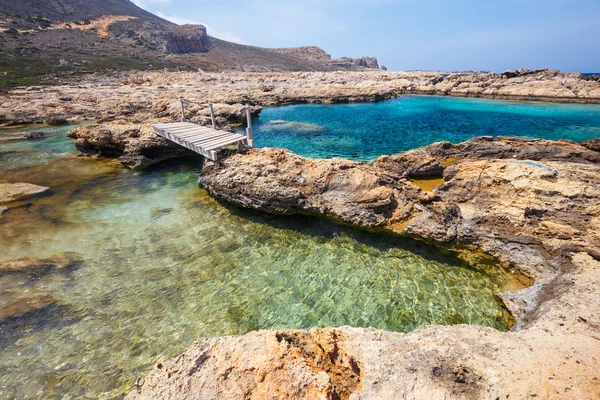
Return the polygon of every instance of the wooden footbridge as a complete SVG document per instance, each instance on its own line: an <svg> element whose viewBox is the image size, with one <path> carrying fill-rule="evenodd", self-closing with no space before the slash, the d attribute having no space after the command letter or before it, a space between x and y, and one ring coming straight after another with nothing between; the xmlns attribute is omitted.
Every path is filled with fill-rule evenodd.
<svg viewBox="0 0 600 400"><path fill-rule="evenodd" d="M212 103L208 103L211 115L212 127L208 127L186 122L185 111L185 104L191 104L193 103L182 98L180 98L182 115L181 122L151 125L156 134L197 153L202 155L210 160L217 161L219 156L219 152L223 147L236 144L242 146L253 147L251 115L249 105L244 106L241 112L245 111L248 125L245 136L240 134L217 130Z"/></svg>

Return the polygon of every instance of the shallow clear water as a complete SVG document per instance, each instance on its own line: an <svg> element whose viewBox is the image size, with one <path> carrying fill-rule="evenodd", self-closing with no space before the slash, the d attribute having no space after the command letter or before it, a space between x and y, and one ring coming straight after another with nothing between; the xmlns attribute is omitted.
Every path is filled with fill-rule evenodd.
<svg viewBox="0 0 600 400"><path fill-rule="evenodd" d="M461 142L476 136L521 136L551 139L567 139L582 141L600 137L600 105L559 104L534 102L517 102L482 99L429 96L405 96L397 99L376 103L341 104L331 105L297 105L269 108L264 109L257 120L253 121L256 147L285 147L303 156L323 158L342 157L357 160L371 160L383 154L392 154L440 141Z"/></svg>
<svg viewBox="0 0 600 400"><path fill-rule="evenodd" d="M78 261L74 267L37 276L0 273L0 300L5 312L17 302L42 304L0 321L0 398L118 398L131 389L136 377L145 374L154 362L178 355L197 337L240 334L257 329L352 325L405 332L427 323L449 324L468 323L506 329L506 316L492 296L514 280L508 273L487 262L468 264L452 254L411 240L353 230L314 218L270 216L220 204L196 187L199 159L189 158L134 172L120 168L116 161L77 158L70 139L63 137L68 128L44 129L51 137L37 142L18 140L19 131L0 131L0 178L13 182L29 182L52 187L52 193L6 213L0 219L0 262L25 257L53 257L64 255Z"/></svg>

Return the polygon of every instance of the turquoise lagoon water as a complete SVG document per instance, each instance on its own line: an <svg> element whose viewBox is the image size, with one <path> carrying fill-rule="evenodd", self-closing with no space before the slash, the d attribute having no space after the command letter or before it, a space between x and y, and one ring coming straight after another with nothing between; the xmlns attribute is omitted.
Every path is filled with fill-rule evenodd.
<svg viewBox="0 0 600 400"><path fill-rule="evenodd" d="M197 337L240 334L257 329L352 325L406 332L424 324L472 323L506 330L506 315L492 296L514 280L510 274L486 261L467 263L452 254L411 240L353 230L314 218L270 216L220 204L195 185L201 160L191 157L135 172L121 168L115 160L77 158L71 139L64 136L68 128L42 128L49 136L41 141L25 141L21 129L0 131L0 179L51 186L51 194L27 202L0 217L0 262L28 257L41 258L67 257L75 262L70 268L32 273L0 273L0 399L28 398L37 399L120 398L131 389L137 376L144 376L154 363L178 355Z"/></svg>
<svg viewBox="0 0 600 400"><path fill-rule="evenodd" d="M336 105L295 105L264 109L258 119L254 121L254 136L257 147L285 147L303 156L323 158L343 157L355 160L371 160L383 154L392 154L440 141L461 142L476 136L515 136L582 141L600 137L600 105L558 104L534 102L518 102L482 99L429 96L405 96L400 98L383 102Z"/></svg>

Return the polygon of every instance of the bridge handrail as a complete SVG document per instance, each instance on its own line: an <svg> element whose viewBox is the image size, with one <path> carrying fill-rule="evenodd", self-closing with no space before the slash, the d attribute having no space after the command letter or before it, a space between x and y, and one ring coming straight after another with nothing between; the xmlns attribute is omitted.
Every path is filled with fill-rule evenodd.
<svg viewBox="0 0 600 400"><path fill-rule="evenodd" d="M243 108L239 111L246 113L247 125L246 132L247 140L247 144L251 147L253 146L252 131L251 111L249 105L245 104ZM194 102L186 99L182 96L180 96L181 110L181 122L186 122L185 111L185 104L194 104L199 105L203 103ZM216 130L216 122L213 107L213 103L209 101L208 104L211 118L212 128Z"/></svg>

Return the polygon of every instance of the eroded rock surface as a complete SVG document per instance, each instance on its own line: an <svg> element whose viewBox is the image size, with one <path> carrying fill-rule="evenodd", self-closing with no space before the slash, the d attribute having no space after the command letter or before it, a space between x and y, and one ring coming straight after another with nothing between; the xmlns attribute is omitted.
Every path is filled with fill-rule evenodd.
<svg viewBox="0 0 600 400"><path fill-rule="evenodd" d="M150 134L149 125L153 122L171 122L181 120L181 109L177 100L181 95L193 103L187 107L186 117L192 122L202 125L211 125L207 102L213 101L218 129L231 130L231 124L242 123L245 119L240 110L244 104L252 104L254 117L259 114L261 107L293 103L340 103L384 100L407 94L437 94L497 98L545 100L551 101L600 103L600 82L586 79L578 74L564 74L557 71L540 70L534 71L522 70L507 74L481 73L458 73L449 75L433 72L393 72L376 70L371 71L309 72L295 73L237 73L143 72L120 78L104 78L100 81L80 82L49 87L33 87L12 89L0 95L0 123L10 125L49 122L71 123L89 119L98 119L98 125L80 130L75 137L88 140L77 144L84 153L93 152L109 155L117 149L116 156L129 155L136 158L148 152L144 148L136 149L136 142L143 148L149 141L133 141L126 135L112 134L107 147L98 137L107 137L103 129L122 131L140 130L141 135ZM172 152L166 143L151 140L153 151ZM137 165L126 157L125 161L132 165ZM124 125L117 129L114 125Z"/></svg>
<svg viewBox="0 0 600 400"><path fill-rule="evenodd" d="M480 399L539 398L593 399L600 396L600 295L597 288L600 283L600 161L598 152L574 142L482 137L458 144L440 143L366 163L358 163L340 159L326 160L305 159L282 149L253 150L204 167L198 183L217 197L241 206L277 213L303 213L328 216L361 227L387 229L426 240L476 247L525 272L536 281L528 288L499 295L518 321L511 333L468 325L422 327L407 334L346 327L297 331L259 331L236 337L201 339L176 359L160 363L129 395L130 399L181 399L185 398L252 399L282 398L287 399L421 399L425 398ZM432 178L440 184L433 190L424 190ZM335 345L323 345L323 338L334 338ZM325 366L314 362L326 358Z"/></svg>
<svg viewBox="0 0 600 400"><path fill-rule="evenodd" d="M288 331L254 332L241 337L210 338L196 341L187 352L172 361L156 364L152 374L137 382L138 389L129 395L128 399L149 399L153 398L192 399L242 398L253 399L349 399L351 394L362 389L363 365L347 352L347 339L342 331L328 329L314 329L309 332L303 331Z"/></svg>
<svg viewBox="0 0 600 400"><path fill-rule="evenodd" d="M455 145L444 142L392 156L383 156L371 163L358 163L342 159L318 160L303 158L283 149L254 149L247 154L230 157L219 164L206 164L198 182L214 196L245 207L283 214L298 213L330 216L349 224L366 228L382 228L436 242L474 245L537 278L556 270L561 254L578 249L600 258L600 207L600 154L575 143L513 138L497 138L481 137ZM432 192L420 189L417 179L443 177L443 183Z"/></svg>

